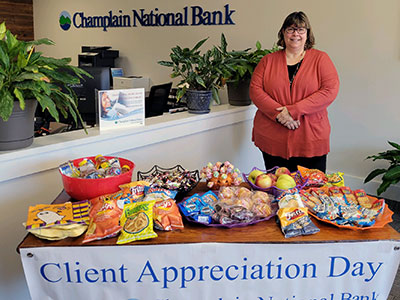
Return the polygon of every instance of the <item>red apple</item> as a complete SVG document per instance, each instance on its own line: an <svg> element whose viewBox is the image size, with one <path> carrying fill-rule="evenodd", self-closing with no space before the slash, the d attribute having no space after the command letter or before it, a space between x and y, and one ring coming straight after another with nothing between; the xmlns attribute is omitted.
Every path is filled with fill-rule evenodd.
<svg viewBox="0 0 400 300"><path fill-rule="evenodd" d="M291 173L288 168L284 167L282 167L278 168L275 172L275 174L278 178L281 175L285 174L290 175L291 175Z"/></svg>
<svg viewBox="0 0 400 300"><path fill-rule="evenodd" d="M255 185L261 188L270 188L273 184L272 178L267 174L261 174L257 176L255 181Z"/></svg>
<svg viewBox="0 0 400 300"><path fill-rule="evenodd" d="M269 173L267 174L271 177L272 181L272 185L274 186L275 185L278 178L275 174Z"/></svg>

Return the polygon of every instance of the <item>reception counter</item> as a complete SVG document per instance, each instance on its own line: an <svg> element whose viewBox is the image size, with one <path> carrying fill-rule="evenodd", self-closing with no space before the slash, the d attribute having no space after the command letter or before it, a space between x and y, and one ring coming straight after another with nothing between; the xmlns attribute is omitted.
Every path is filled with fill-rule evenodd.
<svg viewBox="0 0 400 300"><path fill-rule="evenodd" d="M104 131L100 132L97 127L89 128L86 135L83 130L74 131L35 138L32 146L24 149L0 152L0 164L7 172L0 172L0 182L56 168L60 164L70 159L101 154L106 155L128 151L171 140L232 125L251 120L254 116L256 109L254 105L241 107L226 105L212 106L210 114L198 115L182 112L171 114L166 113L160 117L146 118L144 126ZM218 143L217 139L209 142Z"/></svg>

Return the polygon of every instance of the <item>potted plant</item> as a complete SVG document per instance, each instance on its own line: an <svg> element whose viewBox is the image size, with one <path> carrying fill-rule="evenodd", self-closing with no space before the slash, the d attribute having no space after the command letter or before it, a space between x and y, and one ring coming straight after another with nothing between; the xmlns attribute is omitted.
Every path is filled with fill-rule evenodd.
<svg viewBox="0 0 400 300"><path fill-rule="evenodd" d="M172 68L171 78L182 77L178 85L177 96L178 102L185 94L189 113L207 113L211 110L209 108L212 97L219 105L220 101L218 90L222 85L222 79L225 74L222 66L226 63L226 59L215 45L202 54L199 49L209 38L205 38L197 43L192 49L176 46L171 49L170 57L171 61L158 61L160 65Z"/></svg>
<svg viewBox="0 0 400 300"><path fill-rule="evenodd" d="M236 63L225 65L225 74L227 74L225 80L227 84L228 94L228 100L231 105L239 106L250 105L251 101L249 97L249 86L252 74L256 66L265 55L279 50L279 46L274 45L272 49L262 49L261 43L257 40L256 45L256 49L252 51L252 48L248 48L240 51L227 51L227 41L223 33L221 36L221 47L219 48L222 54L227 60L233 61Z"/></svg>
<svg viewBox="0 0 400 300"><path fill-rule="evenodd" d="M77 108L77 97L69 85L78 84L83 75L89 77L93 77L82 69L69 65L72 59L68 58L57 59L43 56L41 52L34 51L36 45L55 45L52 41L46 38L34 41L27 42L20 40L8 30L4 22L0 26L0 150L10 150L30 146L33 141L34 115L38 101L43 111L47 110L58 123L60 112L65 118L70 114L77 125L78 120L83 125L82 119Z"/></svg>
<svg viewBox="0 0 400 300"><path fill-rule="evenodd" d="M388 143L395 149L391 149L384 152L381 152L376 155L372 155L367 157L366 159L372 159L373 161L378 160L385 160L389 161L389 165L387 169L379 168L374 170L365 178L364 183L366 183L370 181L377 176L383 174L382 178L382 182L376 191L378 196L387 190L390 185L398 183L400 180L400 145L396 143L388 141Z"/></svg>

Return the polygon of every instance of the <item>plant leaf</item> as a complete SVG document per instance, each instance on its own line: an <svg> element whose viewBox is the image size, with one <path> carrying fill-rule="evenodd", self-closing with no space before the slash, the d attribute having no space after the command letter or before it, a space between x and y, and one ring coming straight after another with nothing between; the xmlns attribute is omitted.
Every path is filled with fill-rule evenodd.
<svg viewBox="0 0 400 300"><path fill-rule="evenodd" d="M400 150L400 145L394 142L388 141L389 144L393 147L399 150Z"/></svg>
<svg viewBox="0 0 400 300"><path fill-rule="evenodd" d="M11 115L12 113L14 102L14 98L8 90L0 90L0 117L5 121L7 121Z"/></svg>
<svg viewBox="0 0 400 300"><path fill-rule="evenodd" d="M43 111L46 109L47 109L52 117L58 122L59 122L59 115L55 104L51 98L46 95L33 91L33 93L36 99L37 99L41 106Z"/></svg>
<svg viewBox="0 0 400 300"><path fill-rule="evenodd" d="M22 93L21 92L18 88L14 88L14 94L19 101L20 107L23 111L25 108L25 100Z"/></svg>
<svg viewBox="0 0 400 300"><path fill-rule="evenodd" d="M388 170L384 169L378 169L374 170L365 178L364 183L366 183L370 181L377 176L386 172Z"/></svg>
<svg viewBox="0 0 400 300"><path fill-rule="evenodd" d="M400 165L398 165L392 168L389 168L389 169L383 177L384 180L394 180L399 179L400 181Z"/></svg>
<svg viewBox="0 0 400 300"><path fill-rule="evenodd" d="M377 190L377 194L378 196L387 190L387 188L393 183L390 181L383 181L380 186L379 186Z"/></svg>

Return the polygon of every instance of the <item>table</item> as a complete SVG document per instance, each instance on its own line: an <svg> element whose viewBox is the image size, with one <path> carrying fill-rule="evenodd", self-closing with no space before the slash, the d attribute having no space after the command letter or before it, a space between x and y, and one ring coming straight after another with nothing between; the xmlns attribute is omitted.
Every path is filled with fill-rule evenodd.
<svg viewBox="0 0 400 300"><path fill-rule="evenodd" d="M342 229L314 220L320 230L318 234L285 239L277 222L273 219L245 227L233 228L214 228L186 222L184 230L171 232L159 232L156 239L140 241L117 247L115 237L82 245L83 236L56 241L40 240L29 233L17 248L20 252L29 288L33 299L67 299L73 295L88 299L108 299L106 295L119 299L200 299L231 300L264 299L318 299L322 300L373 299L386 299L396 274L400 259L400 234L387 224L382 228L359 231ZM53 203L61 203L71 199L63 191ZM191 193L204 191L206 187L201 182Z"/></svg>

